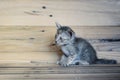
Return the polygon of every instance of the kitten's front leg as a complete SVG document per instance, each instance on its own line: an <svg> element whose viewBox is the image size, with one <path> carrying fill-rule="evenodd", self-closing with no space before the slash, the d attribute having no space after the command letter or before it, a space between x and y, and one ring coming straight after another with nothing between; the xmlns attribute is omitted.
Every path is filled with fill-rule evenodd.
<svg viewBox="0 0 120 80"><path fill-rule="evenodd" d="M77 55L71 55L70 57L69 55L67 62L67 66L74 65L75 63L75 61L77 57Z"/></svg>
<svg viewBox="0 0 120 80"><path fill-rule="evenodd" d="M58 64L62 66L65 66L66 68L68 61L68 57L67 57L64 55L63 54L59 62L58 60L57 63Z"/></svg>
<svg viewBox="0 0 120 80"><path fill-rule="evenodd" d="M60 65L66 67L67 67L74 64L75 62L74 63L75 59L76 61L77 55L70 55L67 57L64 55L62 55L61 60L59 62Z"/></svg>

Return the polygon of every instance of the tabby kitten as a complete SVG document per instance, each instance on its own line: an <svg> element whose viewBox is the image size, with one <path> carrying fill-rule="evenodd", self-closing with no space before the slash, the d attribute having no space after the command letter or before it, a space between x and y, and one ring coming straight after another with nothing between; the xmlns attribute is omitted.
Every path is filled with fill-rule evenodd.
<svg viewBox="0 0 120 80"><path fill-rule="evenodd" d="M84 39L83 38L79 38L75 36L75 33L70 27L66 26L61 26L60 24L56 23L57 28L57 32L55 36L55 44L60 47L63 53L63 55L62 55L60 60L57 63L62 66L78 65L83 65L98 64L115 64L117 63L116 60L99 59L97 57L95 49L91 46L91 44Z"/></svg>

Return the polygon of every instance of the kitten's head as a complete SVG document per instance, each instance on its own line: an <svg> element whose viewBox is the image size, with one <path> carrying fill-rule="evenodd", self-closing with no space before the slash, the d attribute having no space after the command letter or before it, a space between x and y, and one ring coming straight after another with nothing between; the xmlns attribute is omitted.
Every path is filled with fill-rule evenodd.
<svg viewBox="0 0 120 80"><path fill-rule="evenodd" d="M55 43L60 46L67 45L72 43L75 37L75 33L74 32L70 27L66 26L61 26L60 24L56 23L57 31L57 32L55 36Z"/></svg>

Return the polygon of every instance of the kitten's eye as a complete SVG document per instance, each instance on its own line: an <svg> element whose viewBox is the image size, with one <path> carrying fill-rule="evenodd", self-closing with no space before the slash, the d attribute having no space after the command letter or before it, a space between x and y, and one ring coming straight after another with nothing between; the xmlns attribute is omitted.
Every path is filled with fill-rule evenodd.
<svg viewBox="0 0 120 80"><path fill-rule="evenodd" d="M60 39L61 40L62 40L61 36Z"/></svg>

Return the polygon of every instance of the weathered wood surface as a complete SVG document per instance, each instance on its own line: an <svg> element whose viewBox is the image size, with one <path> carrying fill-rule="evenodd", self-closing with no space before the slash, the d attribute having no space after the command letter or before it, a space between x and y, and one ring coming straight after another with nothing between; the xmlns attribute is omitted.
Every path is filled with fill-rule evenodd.
<svg viewBox="0 0 120 80"><path fill-rule="evenodd" d="M50 25L54 26L54 22L58 21L59 23L67 25L104 25L120 25L120 3L119 5L120 1L118 0L73 0L35 0L3 0L1 1L0 2L0 25Z"/></svg>
<svg viewBox="0 0 120 80"><path fill-rule="evenodd" d="M56 27L54 26L0 26L0 61L3 62L8 62L12 61L13 63L14 61L21 62L19 61L23 62L37 61L55 63L59 57L60 53L60 49L59 49L55 46L52 45L54 41L54 36L56 31ZM75 31L77 36L80 37L82 37L88 40L93 45L96 50L98 54L98 57L103 58L114 59L118 60L119 63L120 61L120 40L119 42L120 36L120 29L119 25L117 28L117 26L113 28L114 27L85 27L75 26L71 26L71 28ZM106 41L104 40L108 40L109 41Z"/></svg>
<svg viewBox="0 0 120 80"><path fill-rule="evenodd" d="M73 26L71 27L75 32L78 37L82 37L88 40L93 45L97 52L99 58L115 59L116 60L120 63L120 27L118 26L108 26L111 25L120 25L120 7L119 0L112 1L106 0L89 0L68 0L58 0L22 0L2 0L0 3L0 59L0 80L120 80L120 64L112 65L101 65L79 66L73 66L68 68L57 66L59 65L53 64L59 59L60 51L58 48L52 45L54 40L55 30L56 32L55 23L56 21L64 25ZM89 27L81 26L79 25L89 25ZM31 26L33 25L38 25L36 26ZM104 25L103 27L99 25Z"/></svg>
<svg viewBox="0 0 120 80"><path fill-rule="evenodd" d="M32 79L37 80L81 80L79 79L86 80L96 80L94 79L99 80L119 80L120 78L120 64L114 65L98 65L82 66L76 66L66 67L68 68L64 67L61 67L57 65L53 64L47 64L31 63L5 63L7 64L4 63L0 64L0 79L5 80L34 80Z"/></svg>

